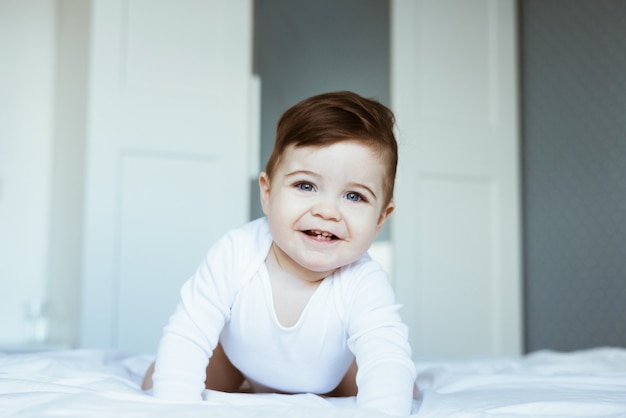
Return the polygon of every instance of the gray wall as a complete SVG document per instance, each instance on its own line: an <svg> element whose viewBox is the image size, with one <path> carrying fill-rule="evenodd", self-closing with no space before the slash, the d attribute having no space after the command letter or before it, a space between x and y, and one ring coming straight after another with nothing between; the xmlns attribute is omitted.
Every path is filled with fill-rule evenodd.
<svg viewBox="0 0 626 418"><path fill-rule="evenodd" d="M277 120L288 107L309 96L328 91L351 90L368 97L373 97L389 106L389 2L380 0L255 0L255 71L261 79L261 167L265 166L273 145ZM259 203L257 183L254 184L252 218L262 215Z"/></svg>
<svg viewBox="0 0 626 418"><path fill-rule="evenodd" d="M626 346L626 0L523 0L520 4L521 19L522 107L526 275L526 347L529 351L543 348L571 350L603 345Z"/></svg>

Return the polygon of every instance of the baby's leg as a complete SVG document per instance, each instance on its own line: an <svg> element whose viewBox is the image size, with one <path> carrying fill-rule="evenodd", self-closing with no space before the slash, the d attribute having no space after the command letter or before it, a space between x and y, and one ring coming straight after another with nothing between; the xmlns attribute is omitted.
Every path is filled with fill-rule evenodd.
<svg viewBox="0 0 626 418"><path fill-rule="evenodd" d="M226 355L220 343L218 343L206 369L206 378L205 385L207 389L225 392L238 392L240 389L244 381L244 376L230 361Z"/></svg>
<svg viewBox="0 0 626 418"><path fill-rule="evenodd" d="M206 369L206 373L205 388L213 390L227 392L237 392L240 388L244 380L243 376L239 370L235 368L226 356L220 344L218 343ZM153 387L153 382L152 378L154 371L155 363L153 362L147 370L142 383L142 390L147 390Z"/></svg>
<svg viewBox="0 0 626 418"><path fill-rule="evenodd" d="M358 369L355 361L354 360L348 371L342 380L336 388L332 391L325 395L331 397L348 397L357 395L358 389L356 383L356 376ZM418 387L415 383L413 392L414 398L418 392Z"/></svg>
<svg viewBox="0 0 626 418"><path fill-rule="evenodd" d="M156 363L152 362L145 373L141 387L142 390L147 390L152 388L153 386L153 382L152 377L154 373L155 364Z"/></svg>
<svg viewBox="0 0 626 418"><path fill-rule="evenodd" d="M333 397L345 397L356 396L358 390L357 389L356 380L357 368L356 361L353 361L350 367L340 383L333 391L329 392L326 396Z"/></svg>

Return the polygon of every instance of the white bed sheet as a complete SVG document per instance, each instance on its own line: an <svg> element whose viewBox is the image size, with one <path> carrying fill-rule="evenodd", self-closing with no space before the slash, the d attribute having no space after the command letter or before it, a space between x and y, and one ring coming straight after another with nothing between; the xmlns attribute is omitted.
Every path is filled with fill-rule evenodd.
<svg viewBox="0 0 626 418"><path fill-rule="evenodd" d="M207 391L203 402L183 403L159 401L140 389L140 382L144 371L152 360L152 356L127 356L115 351L89 350L65 350L38 353L16 354L0 354L0 417L204 417L220 418L267 417L384 418L383 414L354 408L354 398L326 399L315 395L231 394ZM626 417L626 350L617 348L598 348L570 353L544 351L517 358L491 358L469 361L417 361L419 394L415 401L413 415L419 417L603 417L607 418Z"/></svg>

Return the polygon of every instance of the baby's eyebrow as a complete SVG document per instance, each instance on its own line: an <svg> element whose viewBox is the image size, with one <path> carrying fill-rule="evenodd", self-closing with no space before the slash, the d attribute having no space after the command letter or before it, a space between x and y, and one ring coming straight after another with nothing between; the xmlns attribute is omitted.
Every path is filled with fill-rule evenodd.
<svg viewBox="0 0 626 418"><path fill-rule="evenodd" d="M308 170L295 170L291 172L290 172L285 175L287 177L291 177L301 175L308 175L310 176L319 177L319 174L316 173Z"/></svg>

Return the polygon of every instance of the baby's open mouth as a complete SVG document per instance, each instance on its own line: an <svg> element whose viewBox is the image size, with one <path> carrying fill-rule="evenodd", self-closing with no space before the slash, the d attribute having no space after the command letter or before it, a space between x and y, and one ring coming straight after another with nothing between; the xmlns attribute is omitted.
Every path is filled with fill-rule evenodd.
<svg viewBox="0 0 626 418"><path fill-rule="evenodd" d="M305 230L307 231L302 231L306 234L319 240L334 240L338 239L338 237L328 232L316 230Z"/></svg>

